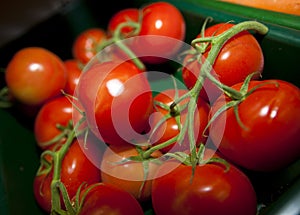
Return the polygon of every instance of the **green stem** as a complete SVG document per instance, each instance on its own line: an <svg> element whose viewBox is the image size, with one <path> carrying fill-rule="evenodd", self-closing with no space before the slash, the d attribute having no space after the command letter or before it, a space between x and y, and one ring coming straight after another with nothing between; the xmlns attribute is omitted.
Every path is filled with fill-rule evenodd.
<svg viewBox="0 0 300 215"><path fill-rule="evenodd" d="M228 30L217 36L212 37L208 38L198 38L192 41L192 46L200 42L211 41L211 49L208 55L206 60L201 68L200 74L200 78L205 79L206 77L212 81L212 82L226 93L231 95L234 99L241 99L242 95L239 91L235 90L228 86L223 84L214 77L211 73L212 67L221 49L226 42L231 38L241 32L245 30L254 30L259 33L265 35L268 31L267 26L255 21L246 21L235 25ZM193 90L198 92L200 87L201 89L203 80L198 80L195 85Z"/></svg>
<svg viewBox="0 0 300 215"><path fill-rule="evenodd" d="M51 182L51 188L52 208L52 213L57 213L62 211L61 206L60 198L60 194L61 192L65 192L65 190L61 190L61 183L60 179L61 175L61 167L63 159L73 142L76 137L76 129L84 122L85 118L84 117L80 119L80 120L74 127L74 129L70 132L69 133L66 141L62 146L57 152L53 153L53 178ZM71 211L66 211L69 212L67 213L72 215L74 212L73 210ZM64 193L63 195L64 197L68 194ZM69 205L69 202L67 202L66 205Z"/></svg>

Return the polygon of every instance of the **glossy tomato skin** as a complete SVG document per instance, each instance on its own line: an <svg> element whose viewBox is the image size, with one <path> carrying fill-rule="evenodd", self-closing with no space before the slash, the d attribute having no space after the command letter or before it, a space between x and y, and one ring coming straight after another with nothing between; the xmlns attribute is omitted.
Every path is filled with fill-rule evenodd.
<svg viewBox="0 0 300 215"><path fill-rule="evenodd" d="M89 215L105 214L128 215L142 215L144 214L143 210L141 206L138 202L132 195L125 191L115 186L110 185L105 183L97 183L99 184L94 184L87 187L81 192L81 197L84 192L94 186L88 193L83 202L83 204L78 214L80 215L84 215L88 214Z"/></svg>
<svg viewBox="0 0 300 215"><path fill-rule="evenodd" d="M78 84L82 69L81 67L82 67L81 63L78 60L74 59L67 59L69 60L65 60L64 63L66 68L67 74L67 81L66 85L64 89L65 93L66 93L72 96L73 95Z"/></svg>
<svg viewBox="0 0 300 215"><path fill-rule="evenodd" d="M133 161L122 163L123 159L128 159L129 157L138 155L138 151L134 145L130 145L128 146L112 146L108 147L104 153L103 158L101 164L101 176L104 183L113 185L118 187L130 193L140 202L146 201L151 198L151 193L152 181L159 166L159 164L154 162L149 162L149 166L147 178L145 175L146 171L141 161ZM158 157L162 154L158 151L154 153L154 156Z"/></svg>
<svg viewBox="0 0 300 215"><path fill-rule="evenodd" d="M141 28L138 35L143 37L136 37L133 42L132 49L143 61L147 63L154 64L160 63L165 61L166 59L159 57L155 56L162 56L168 58L173 57L177 52L181 46L181 43L177 41L183 41L185 37L186 29L186 24L183 16L180 10L170 3L160 1L162 2L157 2L151 3L139 9L142 14Z"/></svg>
<svg viewBox="0 0 300 215"><path fill-rule="evenodd" d="M246 31L243 31L230 39L223 45L220 51L213 66L212 74L222 83L230 86L243 81L249 74L256 72L260 74L263 72L264 62L264 56L260 45L253 35ZM184 66L182 72L182 77L186 85L190 90L195 84L198 76L200 72L201 66L196 60L190 61L193 55L187 55L184 60ZM213 102L222 92L210 81L206 79L205 84L204 91L202 90L200 94L204 99L209 100ZM207 28L204 33L205 37L218 35L231 28L235 24L229 23L219 23ZM203 53L203 61L207 58L211 46ZM258 79L260 75L255 75L252 79ZM197 37L198 38L202 37L200 33Z"/></svg>
<svg viewBox="0 0 300 215"><path fill-rule="evenodd" d="M5 77L6 83L12 95L19 101L27 105L34 106L40 105L48 100L62 94L60 90L64 89L67 80L66 71L63 61L54 53L42 47L26 47L15 53L15 54L8 64L5 73Z"/></svg>
<svg viewBox="0 0 300 215"><path fill-rule="evenodd" d="M78 35L73 43L72 49L72 53L74 58L79 60L84 65L88 63L97 53L97 46L103 42L107 37L106 31L104 29L100 28L88 28L82 32Z"/></svg>
<svg viewBox="0 0 300 215"><path fill-rule="evenodd" d="M176 95L179 97L183 95L189 91L185 89L169 89L162 91L154 97L154 109L158 111L159 114L154 114L151 118L151 128L156 130L151 133L151 138L150 140L153 145L157 145L166 141L174 137L180 133L181 128L187 119L188 109L183 110L180 115L180 127L178 124L175 116L170 118L158 127L154 127L158 125L158 124L169 111L161 107L155 102L159 102L169 106L173 103ZM195 139L197 146L201 143L205 144L207 137L207 133L203 135L205 127L207 126L210 107L209 107L208 103L201 98L199 98L197 105L196 111L194 115L194 126L195 130L194 133L196 140ZM180 147L178 143L174 143L160 150L165 153L170 151L174 152L178 150L183 151L189 149L188 135L186 134L182 145ZM182 106L187 105L188 99L186 99L178 104Z"/></svg>
<svg viewBox="0 0 300 215"><path fill-rule="evenodd" d="M86 156L82 150L77 140L75 140L72 144L62 161L61 173L61 177L60 179L66 188L69 196L72 199L75 195L78 189L82 183L87 183L87 185L100 182L101 180L101 174L99 168L92 163ZM36 175L33 184L34 195L37 202L42 209L49 213L50 213L52 205L51 204L51 200L52 196L51 191L51 182L53 179L53 168L48 174ZM46 159L52 160L50 157ZM98 155L101 156L101 154Z"/></svg>
<svg viewBox="0 0 300 215"><path fill-rule="evenodd" d="M50 141L54 138L64 132L58 128L57 125L67 127L72 119L73 113L73 109L72 104L66 96L60 96L49 101L42 106L38 112L35 118L34 123L34 133L37 144L42 150L49 148L49 145L45 145L44 143ZM65 137L58 141L59 142L65 142Z"/></svg>
<svg viewBox="0 0 300 215"><path fill-rule="evenodd" d="M113 35L113 34L119 25L123 23L129 22L133 22L138 23L139 21L139 9L137 8L127 8L120 10L111 17L108 23L108 32L109 36ZM130 36L131 32L132 34L134 30L133 28L128 26L129 27L123 27L121 31L122 35L122 37L126 38L126 37Z"/></svg>
<svg viewBox="0 0 300 215"><path fill-rule="evenodd" d="M48 174L37 175L34 177L33 184L33 191L35 200L41 209L47 213L50 213L51 211L51 187L51 182L53 177L51 172Z"/></svg>
<svg viewBox="0 0 300 215"><path fill-rule="evenodd" d="M141 72L133 63L120 61L108 61L110 62L99 63L94 65L88 70L82 74L77 88L77 92L79 100L85 110L88 124L90 129L98 138L107 143L110 144L118 145L130 142L133 139L149 128L148 118L152 112L152 99L153 99L150 85L144 73Z"/></svg>
<svg viewBox="0 0 300 215"><path fill-rule="evenodd" d="M101 172L99 166L95 166L86 155L82 148L77 140L76 140L69 149L63 160L62 166L61 180L65 185L71 199L75 195L80 185L84 182L91 184L96 183L101 181ZM100 157L102 156L102 152L98 150L98 156Z"/></svg>
<svg viewBox="0 0 300 215"><path fill-rule="evenodd" d="M234 115L233 109L231 108L221 114L212 124L210 128L210 135L213 141L223 155L236 164L249 169L259 171L271 171L278 170L285 167L290 163L299 158L300 154L299 134L300 130L300 89L288 82L280 80L267 80L263 81L251 81L249 90L262 83L264 85L257 89L243 100L238 107L239 117L245 128L239 125ZM212 116L225 102L218 99L212 107ZM241 83L232 86L235 89L240 89ZM225 128L219 128L225 121Z"/></svg>
<svg viewBox="0 0 300 215"><path fill-rule="evenodd" d="M156 215L170 214L175 215L187 215L202 214L217 215L222 214L227 215L237 214L252 215L256 215L256 194L252 185L247 176L238 169L231 165L229 171L225 172L225 167L220 164L213 163L197 166L196 165L195 174L191 183L192 167L172 161L168 161L162 165L157 174L162 175L153 181L152 188L152 204Z"/></svg>

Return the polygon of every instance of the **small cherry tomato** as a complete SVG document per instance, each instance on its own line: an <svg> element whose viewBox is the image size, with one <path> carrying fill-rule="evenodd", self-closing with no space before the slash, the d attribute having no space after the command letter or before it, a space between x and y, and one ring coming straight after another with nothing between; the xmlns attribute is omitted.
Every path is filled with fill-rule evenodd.
<svg viewBox="0 0 300 215"><path fill-rule="evenodd" d="M10 92L16 99L25 104L34 106L36 105L40 105L53 98L60 95L66 84L67 78L66 69L62 60L54 53L41 47L28 47L20 50L15 54L8 64L5 73L5 80Z"/></svg>
<svg viewBox="0 0 300 215"><path fill-rule="evenodd" d="M133 22L138 23L139 21L139 9L137 8L126 8L119 11L112 16L108 23L108 33L109 35L113 35L113 34L119 25L122 24L129 22ZM129 26L128 26L121 28L121 34L123 38L126 38L131 35L132 32L133 34L134 28Z"/></svg>
<svg viewBox="0 0 300 215"><path fill-rule="evenodd" d="M296 161L300 156L300 92L299 88L288 82L274 79L273 80L255 81L251 81L248 90L248 92L258 86L258 88L248 95L237 106L238 119L233 107L222 112L212 123L210 127L210 137L221 153L229 160L236 164L245 168L257 171L275 171L284 168L292 162ZM232 100L227 96L225 101L224 98L217 99L213 105L211 111L211 116L214 116L219 109ZM231 86L236 90L240 90L242 83Z"/></svg>
<svg viewBox="0 0 300 215"><path fill-rule="evenodd" d="M248 177L241 171L232 165L231 164L228 171L223 164L215 163L210 163L202 165L196 165L194 173L191 166L173 161L169 161L162 164L156 173L161 177L157 177L153 180L152 187L152 203L154 211L156 215L162 215L166 214L181 215L183 214L188 215L200 214L219 215L221 214L226 215L240 214L249 215L255 215L257 206L256 193Z"/></svg>
<svg viewBox="0 0 300 215"><path fill-rule="evenodd" d="M103 155L103 158L101 164L101 173L102 181L107 184L111 184L117 186L121 189L126 191L130 193L140 202L145 201L150 199L151 193L152 181L158 167L159 167L159 163L155 163L155 161L148 160L142 161L126 160L133 156L137 156L139 155L138 151L134 145L130 145L126 146L111 146L107 148ZM158 151L152 155L156 157L160 157L161 153Z"/></svg>
<svg viewBox="0 0 300 215"><path fill-rule="evenodd" d="M74 59L67 59L69 60L65 60L64 63L66 68L67 74L67 81L66 85L64 89L65 93L66 93L72 96L73 95L78 84L82 69L81 67L82 67L81 63L78 60Z"/></svg>
<svg viewBox="0 0 300 215"><path fill-rule="evenodd" d="M263 71L264 63L264 56L260 45L254 36L247 31L242 31L227 41L221 49L213 65L213 69L211 72L214 77L222 83L229 86L241 82L250 74L257 72L258 75L252 77L254 79L258 79ZM191 89L195 84L200 73L201 65L197 60L192 60L196 57L190 54L185 57L183 64L182 78L188 89ZM204 82L204 86L200 92L200 96L209 101L212 102L223 92L218 87L209 80L207 78ZM231 23L219 23L207 28L204 33L205 37L215 36L219 35L235 25ZM211 45L208 45L203 54L202 61L206 60L208 54L211 49ZM202 37L201 33L197 37L198 38Z"/></svg>
<svg viewBox="0 0 300 215"><path fill-rule="evenodd" d="M107 37L106 31L101 28L89 28L80 33L76 38L73 44L72 50L73 56L74 58L79 60L82 64L86 64L96 55L98 51L97 48Z"/></svg>
<svg viewBox="0 0 300 215"><path fill-rule="evenodd" d="M188 98L182 101L171 109L168 110L174 101L176 96L179 97L183 95L189 91L185 89L168 89L161 92L154 97L154 109L162 114L154 114L151 118L151 125L153 132L151 135L150 141L153 145L157 145L169 140L179 134L184 124L187 120L188 111L187 107L181 111L179 110L185 105L186 105L189 99ZM195 142L198 146L201 143L205 143L207 138L207 134L204 135L204 130L208 122L208 117L210 108L207 102L200 98L199 98L197 106L197 111L193 114L194 118L194 130ZM178 150L183 151L189 149L189 143L187 134L185 134L184 139L180 147L176 142L160 150L165 153L171 150L174 151ZM168 114L175 110L179 113L173 113L174 115L164 121L163 123L159 124L162 119ZM160 106L160 104L166 105L167 109ZM175 149L173 147L176 145Z"/></svg>
<svg viewBox="0 0 300 215"><path fill-rule="evenodd" d="M49 101L42 106L38 112L36 117L34 121L34 133L37 144L43 150L49 147L49 146L58 142L64 142L66 138L67 133L64 134L62 133L72 129L72 123L73 109L72 104L68 98L64 96L60 96ZM63 136L55 141L53 140L60 135ZM50 141L53 141L50 145Z"/></svg>
<svg viewBox="0 0 300 215"><path fill-rule="evenodd" d="M82 205L78 212L79 215L104 214L109 214L130 215L142 215L144 214L143 210L141 206L138 202L132 195L116 186L114 186L104 183L97 183L90 185L81 191L80 201L82 201ZM87 195L83 198L84 193Z"/></svg>
<svg viewBox="0 0 300 215"><path fill-rule="evenodd" d="M149 82L146 77L133 63L120 61L108 61L110 62L98 63L92 66L82 74L76 90L79 101L84 109L88 125L92 132L100 139L108 144L117 145L128 143L137 136L149 129L148 119L152 111L152 93Z"/></svg>

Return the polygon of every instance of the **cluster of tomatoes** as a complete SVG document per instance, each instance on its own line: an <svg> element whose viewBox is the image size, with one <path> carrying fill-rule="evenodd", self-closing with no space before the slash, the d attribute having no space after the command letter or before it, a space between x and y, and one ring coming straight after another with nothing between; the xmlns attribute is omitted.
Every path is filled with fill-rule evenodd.
<svg viewBox="0 0 300 215"><path fill-rule="evenodd" d="M109 21L107 30L100 28L92 28L80 33L73 44L73 58L64 61L55 54L41 47L29 47L18 51L8 64L5 73L8 93L13 100L37 110L34 121L34 129L37 145L41 150L40 166L33 182L34 195L39 206L48 213L59 214L144 214L146 205L150 204L154 214L244 214L255 215L257 211L257 197L253 185L242 169L254 171L274 171L285 167L300 158L300 89L291 83L278 79L263 80L264 56L259 43L250 31L267 35L268 27L252 20L239 23L219 23L207 27L209 19L203 24L202 32L189 44L184 43L186 23L179 9L167 2L155 2L139 8L126 8L113 15ZM182 65L173 72L149 71L152 65L158 67L173 60ZM152 84L153 78L165 86Z"/></svg>

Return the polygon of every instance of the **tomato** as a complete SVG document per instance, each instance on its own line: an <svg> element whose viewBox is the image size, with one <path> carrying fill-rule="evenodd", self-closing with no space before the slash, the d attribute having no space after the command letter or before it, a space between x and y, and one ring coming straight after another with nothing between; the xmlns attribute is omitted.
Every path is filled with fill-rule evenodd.
<svg viewBox="0 0 300 215"><path fill-rule="evenodd" d="M296 15L300 16L299 0L275 0L277 1L271 0L266 0L262 1L258 0L222 0L222 1L231 3L238 4L246 6L251 7L262 9L279 12L289 14Z"/></svg>
<svg viewBox="0 0 300 215"><path fill-rule="evenodd" d="M212 74L223 84L231 86L242 81L250 74L255 72L262 73L264 65L264 57L260 45L254 36L247 31L243 31L230 39L222 47L213 65L213 69ZM196 60L192 60L195 55L188 54L185 58L183 63L182 76L184 82L190 90L195 84L200 72L201 66ZM200 94L201 97L212 102L222 93L208 78L204 83L204 86ZM231 23L219 23L205 29L205 37L215 36L221 34L235 25ZM210 44L203 54L202 60L205 60L211 48ZM252 78L257 79L261 76L257 75ZM202 37L200 33L197 37L198 38Z"/></svg>
<svg viewBox="0 0 300 215"><path fill-rule="evenodd" d="M139 31L138 36L140 37L135 37L132 43L131 48L135 53L139 57L145 62L155 64L164 62L168 59L165 58L170 58L175 56L179 50L182 44L177 41L183 41L185 37L186 30L186 26L184 18L180 10L170 3L161 1L163 2L156 2L146 5L140 9L142 16L140 33Z"/></svg>
<svg viewBox="0 0 300 215"><path fill-rule="evenodd" d="M203 165L197 165L192 180L192 167L175 161L168 161L161 165L157 172L157 175L162 176L154 178L152 185L152 203L154 211L156 215L171 214L186 215L201 214L218 215L222 214L227 215L237 214L252 215L256 215L256 208L257 204L256 199L256 194L249 178L241 171L232 164L227 172L224 165L217 163L210 163Z"/></svg>
<svg viewBox="0 0 300 215"><path fill-rule="evenodd" d="M177 89L179 90L171 89L166 90L162 91L154 97L154 107L160 114L154 114L151 120L151 128L155 129L151 135L151 141L153 145L157 145L166 141L174 137L179 134L181 128L186 121L188 112L188 110L186 107L180 114L180 127L176 120L176 116L172 116L172 117L168 119L158 127L155 127L163 117L172 111L161 107L156 102L160 102L169 107L174 101L176 93L178 97L183 95L189 91L185 89ZM208 122L209 107L208 103L203 100L199 97L197 110L194 116L194 123L196 142L198 144L206 142L206 135L203 135L206 126ZM186 133L184 142L181 148L177 146L174 148L176 142L160 150L165 153L172 149L172 151L189 149L188 135ZM188 98L176 105L176 109L187 104Z"/></svg>
<svg viewBox="0 0 300 215"><path fill-rule="evenodd" d="M97 46L107 39L107 35L105 30L101 28L88 28L82 32L78 35L73 43L72 50L73 56L74 58L79 60L82 64L86 64L97 54L98 50L97 51Z"/></svg>
<svg viewBox="0 0 300 215"><path fill-rule="evenodd" d="M145 201L150 199L151 194L152 180L159 166L159 164L149 160L145 161L135 161L123 162L130 157L139 155L138 151L134 145L129 145L127 146L111 146L107 148L103 155L103 159L101 165L101 173L102 181L105 183L117 186L122 189L130 193L140 202ZM160 157L161 153L158 151L153 154L154 157ZM148 167L147 172L145 168L146 162L148 163Z"/></svg>
<svg viewBox="0 0 300 215"><path fill-rule="evenodd" d="M67 74L67 81L66 85L64 89L65 93L70 94L68 95L73 95L75 91L77 84L78 84L82 69L82 66L78 60L74 59L67 59L69 60L65 60L64 63L66 68Z"/></svg>
<svg viewBox="0 0 300 215"><path fill-rule="evenodd" d="M16 99L25 104L33 106L40 105L52 98L61 95L61 91L65 86L67 78L66 71L63 61L54 53L41 47L26 47L15 53L15 54L8 64L5 73L5 80L10 92Z"/></svg>
<svg viewBox="0 0 300 215"><path fill-rule="evenodd" d="M77 140L75 140L72 144L62 161L61 174L61 181L65 186L67 190L69 197L73 198L81 184L85 182L85 183L90 184L97 183L101 181L101 174L99 168L92 163L90 161L85 155L82 150ZM51 212L51 200L52 196L51 189L51 182L53 178L53 168L48 174L36 175L33 183L34 195L36 200L40 207L47 212Z"/></svg>
<svg viewBox="0 0 300 215"><path fill-rule="evenodd" d="M81 192L81 196L80 201L86 191L88 191L87 196L83 199L83 203L78 213L79 215L83 215L87 214L89 215L104 214L131 215L143 215L144 213L141 206L135 198L127 192L115 186L110 185L103 183L97 183L99 184L94 184L87 187Z"/></svg>
<svg viewBox="0 0 300 215"><path fill-rule="evenodd" d="M152 111L152 94L149 82L146 77L132 62L109 61L102 63L97 63L91 67L81 75L77 89L77 96L85 111L88 125L92 132L100 139L109 144L114 144L119 145L125 142L129 142L136 137L147 130L149 126L148 119Z"/></svg>
<svg viewBox="0 0 300 215"><path fill-rule="evenodd" d="M121 10L120 10L111 17L108 23L108 33L109 35L113 35L114 32L120 24L128 22L133 22L138 23L139 19L139 9L135 8L126 8ZM134 29L134 28L127 26L128 27L123 27L121 31L123 37L125 38L129 36L133 33Z"/></svg>
<svg viewBox="0 0 300 215"><path fill-rule="evenodd" d="M45 149L49 147L49 144L45 144L64 132L64 128L63 130L57 127L59 126L67 128L69 126L69 129L72 129L72 124L71 122L73 114L73 109L72 104L66 96L60 96L49 101L42 106L38 112L34 121L34 133L37 144L41 149ZM58 140L52 143L60 142L64 142L66 138L66 133Z"/></svg>
<svg viewBox="0 0 300 215"><path fill-rule="evenodd" d="M233 108L230 108L220 114L212 123L210 129L210 136L213 142L224 156L236 164L249 169L259 171L270 171L279 170L300 157L300 140L299 136L300 128L300 89L288 82L274 79L275 80L251 81L248 91L262 84L262 85L243 100L238 106L238 114L242 124L238 124ZM212 107L211 117L213 116L219 108L225 104L224 99L218 99ZM239 90L242 84L241 82L231 87ZM226 96L226 103L231 100Z"/></svg>

